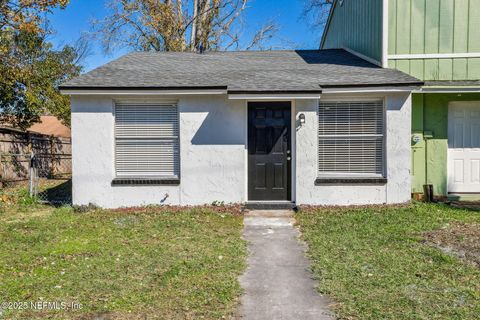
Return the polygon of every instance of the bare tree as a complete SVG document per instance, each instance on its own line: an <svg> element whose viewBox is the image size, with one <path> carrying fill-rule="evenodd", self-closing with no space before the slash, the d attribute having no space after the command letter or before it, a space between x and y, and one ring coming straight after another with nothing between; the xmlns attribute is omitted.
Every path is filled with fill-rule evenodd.
<svg viewBox="0 0 480 320"><path fill-rule="evenodd" d="M125 47L143 51L189 51L224 50L233 46L238 46L240 38L239 19L246 9L250 0L114 0L109 3L108 7L112 13L104 19L93 22L94 34L101 39L104 51L108 53L119 47ZM269 22L260 28L246 48L256 48L266 40L271 39L277 28L273 22Z"/></svg>
<svg viewBox="0 0 480 320"><path fill-rule="evenodd" d="M329 11L331 7L335 0L305 0L305 3L303 11L303 17L307 18L310 22L312 26L320 28L324 27L328 18Z"/></svg>
<svg viewBox="0 0 480 320"><path fill-rule="evenodd" d="M246 48L246 50L257 49L263 50L267 49L264 45L265 41L271 39L273 36L279 30L273 22L270 23L268 23L258 30L255 34L250 43Z"/></svg>
<svg viewBox="0 0 480 320"><path fill-rule="evenodd" d="M76 57L75 58L74 63L78 65L84 65L85 60L90 56L92 55L92 48L91 44L86 37L80 36L71 46L76 53Z"/></svg>

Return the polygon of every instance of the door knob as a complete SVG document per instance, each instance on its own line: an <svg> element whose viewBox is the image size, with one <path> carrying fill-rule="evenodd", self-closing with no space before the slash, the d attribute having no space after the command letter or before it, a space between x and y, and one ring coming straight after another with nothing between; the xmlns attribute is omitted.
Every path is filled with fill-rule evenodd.
<svg viewBox="0 0 480 320"><path fill-rule="evenodd" d="M291 157L287 157L287 161L290 161L291 159Z"/></svg>

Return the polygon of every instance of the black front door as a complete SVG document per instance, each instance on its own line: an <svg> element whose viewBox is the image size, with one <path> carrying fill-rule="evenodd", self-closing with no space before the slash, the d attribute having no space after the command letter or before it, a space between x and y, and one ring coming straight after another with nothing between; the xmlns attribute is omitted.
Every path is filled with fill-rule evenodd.
<svg viewBox="0 0 480 320"><path fill-rule="evenodd" d="M250 102L248 105L248 192L249 200L291 200L290 190L291 168L291 102Z"/></svg>

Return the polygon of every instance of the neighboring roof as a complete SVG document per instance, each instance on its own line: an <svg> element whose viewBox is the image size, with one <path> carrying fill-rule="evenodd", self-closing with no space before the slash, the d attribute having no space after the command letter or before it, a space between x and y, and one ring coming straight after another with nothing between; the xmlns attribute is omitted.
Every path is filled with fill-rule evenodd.
<svg viewBox="0 0 480 320"><path fill-rule="evenodd" d="M28 131L45 135L53 136L58 137L63 137L67 138L71 137L71 133L70 129L62 123L59 119L54 116L40 116L40 122L36 123L26 130Z"/></svg>
<svg viewBox="0 0 480 320"><path fill-rule="evenodd" d="M439 81L425 81L424 87L480 87L480 80L447 80L445 81L441 80Z"/></svg>
<svg viewBox="0 0 480 320"><path fill-rule="evenodd" d="M389 69L383 69L341 49L330 49L327 50L265 51L210 52L201 54L172 52L137 52L129 54L63 84L59 89L103 89L107 90L130 89L205 89L210 88L219 89L228 89L229 93L268 92L321 92L321 87L351 87L423 85L421 81L400 71Z"/></svg>
<svg viewBox="0 0 480 320"><path fill-rule="evenodd" d="M0 124L0 132L13 132L23 134L30 132L34 134L59 137L70 138L71 136L70 128L62 124L60 120L54 116L40 116L40 122L36 123L26 130L19 129L12 126L7 123Z"/></svg>

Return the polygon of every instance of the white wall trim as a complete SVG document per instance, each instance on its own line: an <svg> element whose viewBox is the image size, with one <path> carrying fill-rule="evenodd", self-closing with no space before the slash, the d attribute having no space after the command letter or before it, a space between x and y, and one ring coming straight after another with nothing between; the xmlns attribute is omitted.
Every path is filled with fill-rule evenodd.
<svg viewBox="0 0 480 320"><path fill-rule="evenodd" d="M374 87L352 88L333 88L329 89L327 88L323 89L323 94L340 93L378 93L401 92L411 92L419 89L419 87L415 87L407 86L405 87Z"/></svg>
<svg viewBox="0 0 480 320"><path fill-rule="evenodd" d="M194 90L100 90L102 89L94 90L85 90L65 89L60 91L63 95L77 96L88 95L86 96L94 95L115 96L119 95L123 96L128 95L133 95L131 96L139 95L143 96L148 95L148 96L155 95L217 95L227 94L227 89L216 89Z"/></svg>
<svg viewBox="0 0 480 320"><path fill-rule="evenodd" d="M309 99L319 99L322 94L316 93L312 94L229 94L227 99L234 100L239 100L260 101L270 100L268 101L284 100Z"/></svg>
<svg viewBox="0 0 480 320"><path fill-rule="evenodd" d="M423 54L400 54L388 55L388 59L395 60L418 59L438 59L461 58L476 58L480 57L480 53L478 52L472 53L474 52L470 53L445 53Z"/></svg>
<svg viewBox="0 0 480 320"><path fill-rule="evenodd" d="M443 87L424 87L413 91L413 93L479 93L480 91L480 87L449 87L451 88L446 87L442 88Z"/></svg>
<svg viewBox="0 0 480 320"><path fill-rule="evenodd" d="M291 202L296 203L296 197L297 199L296 190L296 170L297 166L296 161L296 138L297 128L296 121L297 123L296 110L296 100L292 100L291 103L291 143L290 147L291 153L291 181L290 185L291 197Z"/></svg>
<svg viewBox="0 0 480 320"><path fill-rule="evenodd" d="M344 50L356 56L369 62L378 66L382 67L382 62L380 62L365 55L347 47L343 47Z"/></svg>
<svg viewBox="0 0 480 320"><path fill-rule="evenodd" d="M244 135L245 140L244 161L244 193L244 202L246 203L249 201L248 196L248 181L249 183L248 172L249 168L248 161L248 150L249 146L248 131L249 122L248 124L249 119L248 100L244 100L245 115L244 113L245 118Z"/></svg>
<svg viewBox="0 0 480 320"><path fill-rule="evenodd" d="M381 65L384 69L388 67L388 53L389 31L389 8L388 6L389 0L383 0L382 17L382 60Z"/></svg>

